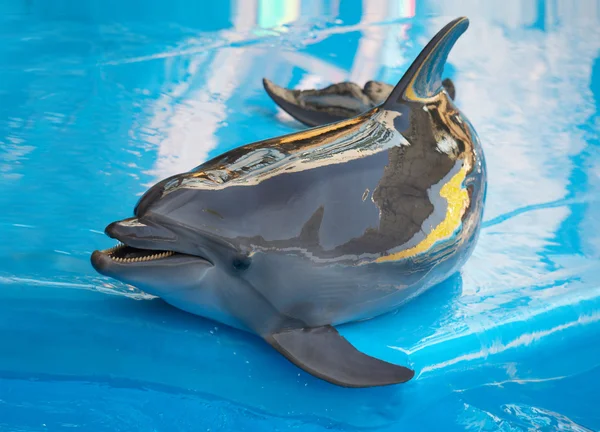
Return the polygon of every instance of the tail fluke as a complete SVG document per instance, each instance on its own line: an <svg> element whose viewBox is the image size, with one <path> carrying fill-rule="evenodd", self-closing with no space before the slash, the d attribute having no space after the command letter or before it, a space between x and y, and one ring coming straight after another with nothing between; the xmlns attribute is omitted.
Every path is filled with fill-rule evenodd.
<svg viewBox="0 0 600 432"><path fill-rule="evenodd" d="M353 117L381 104L388 110L395 110L394 106L405 101L426 99L433 96L443 89L447 92L451 99L455 99L456 95L454 83L448 78L442 80L442 74L449 53L457 40L468 27L469 23L468 18L462 17L454 20L441 29L421 52L395 87L386 83L375 81L368 81L363 88L353 82L345 82L334 84L322 89L300 90L292 90L278 86L265 78L262 83L268 95L285 111L294 118L304 124L313 127L331 123Z"/></svg>

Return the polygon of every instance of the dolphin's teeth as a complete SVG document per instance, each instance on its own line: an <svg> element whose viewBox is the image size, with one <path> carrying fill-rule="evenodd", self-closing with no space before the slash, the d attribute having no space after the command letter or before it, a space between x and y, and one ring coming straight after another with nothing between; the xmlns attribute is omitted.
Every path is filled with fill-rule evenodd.
<svg viewBox="0 0 600 432"><path fill-rule="evenodd" d="M110 249L104 251L113 261L121 263L132 263L145 262L165 258L176 254L172 251L164 251L144 256L134 257L129 258L121 257L114 256L116 251L121 248L127 247L125 245L121 244ZM144 252L150 253L150 250Z"/></svg>
<svg viewBox="0 0 600 432"><path fill-rule="evenodd" d="M124 247L126 245L122 244L124 243L118 242L119 243L115 246L111 248L104 250L103 252L107 254L111 254Z"/></svg>

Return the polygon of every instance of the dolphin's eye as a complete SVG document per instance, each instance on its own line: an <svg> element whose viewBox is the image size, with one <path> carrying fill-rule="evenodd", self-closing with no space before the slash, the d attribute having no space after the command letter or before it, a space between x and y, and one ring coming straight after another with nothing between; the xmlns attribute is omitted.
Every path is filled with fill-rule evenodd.
<svg viewBox="0 0 600 432"><path fill-rule="evenodd" d="M250 257L240 255L235 257L232 263L235 270L241 271L246 270L250 267L251 261Z"/></svg>

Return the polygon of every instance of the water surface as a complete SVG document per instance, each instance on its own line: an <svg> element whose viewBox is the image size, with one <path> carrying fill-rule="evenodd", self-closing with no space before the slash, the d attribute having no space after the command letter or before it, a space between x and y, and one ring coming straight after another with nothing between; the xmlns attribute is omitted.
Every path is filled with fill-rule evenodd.
<svg viewBox="0 0 600 432"><path fill-rule="evenodd" d="M227 2L136 0L75 1L5 0L0 5L0 330L0 430L188 431L461 430L599 430L600 421L596 402L600 383L600 86L600 5L598 1L509 1L477 2L318 0L242 0ZM358 348L374 356L414 367L417 378L402 386L355 390L337 388L300 371L255 337L182 313L132 288L97 275L88 262L92 250L113 245L101 232L109 222L130 215L141 193L160 178L189 169L228 149L303 128L276 108L262 89L262 77L294 88L309 88L349 79L361 84L373 78L395 84L426 42L451 18L467 15L472 24L450 55L446 73L456 82L457 102L481 136L490 175L484 227L474 255L459 274L392 314L360 324L342 326L339 330Z"/></svg>

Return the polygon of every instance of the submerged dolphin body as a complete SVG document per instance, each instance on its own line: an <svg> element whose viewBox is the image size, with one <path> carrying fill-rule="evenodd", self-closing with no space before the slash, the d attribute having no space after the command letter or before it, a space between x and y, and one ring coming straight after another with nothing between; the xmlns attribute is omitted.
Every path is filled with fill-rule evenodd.
<svg viewBox="0 0 600 432"><path fill-rule="evenodd" d="M448 53L468 25L466 17L451 21L429 42L383 104L357 116L336 123L242 146L227 152L186 173L175 175L156 184L138 201L133 217L112 223L106 229L107 235L123 243L114 248L92 253L92 263L97 272L136 286L183 310L257 334L297 366L322 379L345 387L369 387L405 382L415 375L411 369L385 362L359 352L335 330L334 325L371 318L390 311L457 271L470 255L478 237L485 199L486 179L484 158L476 133L442 87L441 75Z"/></svg>

